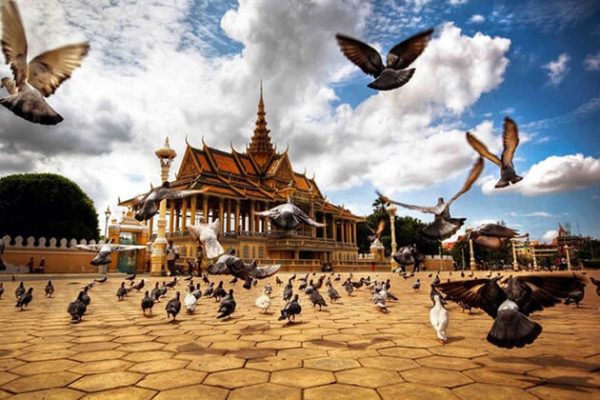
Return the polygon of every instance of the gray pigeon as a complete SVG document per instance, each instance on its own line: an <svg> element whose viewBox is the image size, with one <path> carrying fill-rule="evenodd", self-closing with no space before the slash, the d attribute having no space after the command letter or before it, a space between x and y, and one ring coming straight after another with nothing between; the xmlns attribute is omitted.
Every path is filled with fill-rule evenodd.
<svg viewBox="0 0 600 400"><path fill-rule="evenodd" d="M54 292L54 287L51 280L50 279L44 289L45 291L45 296L48 297L52 297L52 296Z"/></svg>
<svg viewBox="0 0 600 400"><path fill-rule="evenodd" d="M23 307L26 307L32 300L32 295L33 289L31 286L27 291L26 293L19 297L15 306L20 308L20 311L23 311Z"/></svg>
<svg viewBox="0 0 600 400"><path fill-rule="evenodd" d="M469 238L473 239L477 245L496 250L499 249L506 240L510 239L527 237L529 235L519 235L518 231L499 224L489 223L481 225L474 229L469 234Z"/></svg>
<svg viewBox="0 0 600 400"><path fill-rule="evenodd" d="M15 291L15 295L18 300L23 294L24 294L26 290L24 286L24 282L22 280L16 289Z"/></svg>
<svg viewBox="0 0 600 400"><path fill-rule="evenodd" d="M295 319L296 315L301 314L302 309L297 298L300 297L296 294L292 300L287 303L281 311L281 314L278 320L283 320L288 319L288 323L292 323Z"/></svg>
<svg viewBox="0 0 600 400"><path fill-rule="evenodd" d="M78 68L90 49L87 42L70 45L44 52L34 58L28 64L27 59L28 44L19 11L15 1L9 0L3 0L0 4L0 11L2 15L2 48L6 61L10 66L13 73L14 80L7 77L2 78L0 87L5 88L8 92L8 96L0 99L0 104L12 111L16 115L31 122L47 125L56 125L64 119L43 99L52 95L64 81L70 78L74 70Z"/></svg>
<svg viewBox="0 0 600 400"><path fill-rule="evenodd" d="M169 182L164 182L160 187L154 188L146 194L138 196L133 200L133 207L135 211L135 219L141 222L149 219L158 213L159 202L164 199L172 200L176 200L188 197L193 195L202 193L206 191L206 189L198 190L181 190L170 188Z"/></svg>
<svg viewBox="0 0 600 400"><path fill-rule="evenodd" d="M319 307L319 311L321 311L323 306L327 307L327 304L322 296L318 291L319 290L314 289L311 293L310 295L310 299L313 304L313 308L318 305Z"/></svg>
<svg viewBox="0 0 600 400"><path fill-rule="evenodd" d="M255 259L250 263L244 263L239 257L235 256L235 250L231 248L228 252L220 256L216 262L208 267L209 274L229 274L237 278L244 280L243 288L248 290L251 289L254 279L263 279L271 276L277 273L281 267L280 264L261 267L259 268Z"/></svg>
<svg viewBox="0 0 600 400"><path fill-rule="evenodd" d="M80 322L83 316L87 309L86 304L82 301L82 297L84 293L83 291L80 291L77 299L73 302L69 303L67 310L71 317L71 322L76 323Z"/></svg>
<svg viewBox="0 0 600 400"><path fill-rule="evenodd" d="M489 151L485 145L469 132L466 133L468 143L482 156L498 166L501 170L501 176L494 188L503 188L509 186L509 184L516 184L524 178L517 175L514 169L513 160L514 155L519 142L518 128L515 122L507 116L504 121L503 130L503 144L504 148L501 159Z"/></svg>
<svg viewBox="0 0 600 400"><path fill-rule="evenodd" d="M390 90L398 88L407 83L412 77L415 71L414 68L407 69L421 54L428 44L433 33L433 29L427 29L395 45L389 52L386 58L386 66L384 66L379 52L365 43L354 38L338 33L336 37L339 46L344 55L365 73L377 78L367 86L377 90Z"/></svg>
<svg viewBox="0 0 600 400"><path fill-rule="evenodd" d="M450 214L450 205L463 194L470 190L472 186L478 178L483 169L484 163L482 158L480 157L473 166L465 182L460 190L446 203L443 198L439 197L436 206L428 207L418 206L394 201L384 196L378 192L379 197L384 204L388 204L392 203L406 208L419 211L425 213L431 213L435 215L434 221L428 225L420 232L423 237L429 240L443 240L448 238L458 231L465 221L465 218L452 218Z"/></svg>
<svg viewBox="0 0 600 400"><path fill-rule="evenodd" d="M217 319L230 318L236 308L236 302L233 295L233 289L230 289L228 295L225 296L221 301L218 311Z"/></svg>
<svg viewBox="0 0 600 400"><path fill-rule="evenodd" d="M255 215L269 218L272 224L278 228L285 231L290 231L297 228L301 223L318 228L324 227L324 225L315 221L308 217L308 215L298 207L289 201L288 202L275 207L269 210L255 213Z"/></svg>
<svg viewBox="0 0 600 400"><path fill-rule="evenodd" d="M149 311L149 315L152 315L152 307L154 306L154 302L153 298L149 295L149 291L147 290L146 289L144 297L141 302L141 306L143 313L144 316L147 316L146 312Z"/></svg>
<svg viewBox="0 0 600 400"><path fill-rule="evenodd" d="M175 297L168 302L165 308L167 314L167 318L172 317L173 321L177 318L176 317L180 311L181 307L180 296L180 292L176 292Z"/></svg>
<svg viewBox="0 0 600 400"><path fill-rule="evenodd" d="M122 282L120 287L118 288L117 293L116 295L119 301L122 301L127 294L127 291L125 287L125 282Z"/></svg>

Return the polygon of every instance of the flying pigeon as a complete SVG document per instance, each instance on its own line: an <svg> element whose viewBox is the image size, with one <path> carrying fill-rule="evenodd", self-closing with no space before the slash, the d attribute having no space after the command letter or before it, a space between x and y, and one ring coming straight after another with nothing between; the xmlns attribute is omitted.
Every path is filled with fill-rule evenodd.
<svg viewBox="0 0 600 400"><path fill-rule="evenodd" d="M87 309L87 305L83 302L82 297L84 293L83 291L80 291L76 300L68 304L67 312L71 315L71 322L76 323L80 322Z"/></svg>
<svg viewBox="0 0 600 400"><path fill-rule="evenodd" d="M102 278L97 278L93 280L98 283L102 283L106 282L108 278L107 276L103 276Z"/></svg>
<svg viewBox="0 0 600 400"><path fill-rule="evenodd" d="M76 247L81 250L97 252L96 256L89 263L94 266L98 266L107 265L111 263L111 253L114 252L133 251L148 248L144 245L134 245L112 244L112 238L109 242L102 244L97 244L77 245Z"/></svg>
<svg viewBox="0 0 600 400"><path fill-rule="evenodd" d="M449 319L448 312L445 308L442 302L441 295L435 294L433 298L434 302L434 306L430 310L430 321L432 326L436 332L437 337L440 342L444 344L447 343L446 329L448 325Z"/></svg>
<svg viewBox="0 0 600 400"><path fill-rule="evenodd" d="M590 277L591 282L596 286L596 293L599 297L600 295L600 281L599 281L592 277Z"/></svg>
<svg viewBox="0 0 600 400"><path fill-rule="evenodd" d="M8 92L8 96L0 99L0 103L18 116L31 122L47 125L56 125L64 119L43 99L52 95L64 81L70 78L74 70L81 66L81 62L88 52L90 47L87 42L74 44L47 51L35 57L28 64L27 59L28 45L20 14L16 2L12 0L1 0L0 5L0 11L2 15L2 50L6 60L6 64L10 65L13 74L14 80L7 77L2 78L0 86L5 88Z"/></svg>
<svg viewBox="0 0 600 400"><path fill-rule="evenodd" d="M387 55L386 60L386 66L384 66L381 56L378 51L365 43L351 37L337 33L336 38L339 46L342 52L346 57L360 68L363 72L377 78L367 86L377 90L390 90L398 88L407 83L412 77L415 71L414 67L407 69L421 54L428 44L433 33L433 29L427 29L399 43L392 48Z"/></svg>
<svg viewBox="0 0 600 400"><path fill-rule="evenodd" d="M233 295L233 289L230 289L228 295L225 296L221 301L218 311L217 319L231 318L231 314L235 311L236 307L236 302Z"/></svg>
<svg viewBox="0 0 600 400"><path fill-rule="evenodd" d="M203 245L205 249L205 254L207 258L215 258L224 253L224 250L218 240L219 229L220 229L219 219L217 219L211 223L201 223L197 225L192 225L188 227L192 237Z"/></svg>
<svg viewBox="0 0 600 400"><path fill-rule="evenodd" d="M490 223L481 225L469 232L469 237L475 241L475 243L481 246L492 249L499 249L505 240L516 238L522 238L527 236L527 234L519 236L518 231L499 224Z"/></svg>
<svg viewBox="0 0 600 400"><path fill-rule="evenodd" d="M583 299L585 295L585 288L586 284L582 282L581 281L579 287L569 293L567 297L564 301L564 304L569 305L575 303L577 308L579 308L579 304Z"/></svg>
<svg viewBox="0 0 600 400"><path fill-rule="evenodd" d="M299 297L296 293L291 301L288 302L281 311L281 314L278 320L283 320L288 319L288 323L292 323L295 319L296 315L301 314L302 309L299 303L298 298Z"/></svg>
<svg viewBox="0 0 600 400"><path fill-rule="evenodd" d="M235 250L231 249L230 251L222 255L214 264L210 265L207 269L210 274L229 274L241 279L244 280L243 288L248 290L250 289L254 279L263 279L271 276L278 272L281 267L280 264L268 266L258 268L256 260L253 261L249 264L243 262L239 257L235 256Z"/></svg>
<svg viewBox="0 0 600 400"><path fill-rule="evenodd" d="M534 274L515 277L511 276L506 280L505 287L498 285L499 278L485 279L487 278L442 283L436 287L445 294L447 299L464 303L468 306L480 308L495 320L487 336L487 340L498 347L505 348L521 347L533 343L542 331L542 326L528 317L532 312L541 311L545 308L553 306L568 296L570 292L579 287L583 278L572 273L566 274L552 273L554 274Z"/></svg>
<svg viewBox="0 0 600 400"><path fill-rule="evenodd" d="M485 145L469 132L466 133L468 143L482 156L498 166L501 170L501 176L494 188L503 188L509 186L509 184L516 184L524 178L517 175L514 169L513 160L514 155L519 142L518 127L512 118L506 117L504 121L503 130L503 145L504 149L500 159L489 151Z"/></svg>
<svg viewBox="0 0 600 400"><path fill-rule="evenodd" d="M375 240L380 239L381 236L385 228L385 219L382 218L379 222L376 232L369 224L365 223L365 227L366 225L368 232L369 230L369 234L367 237L369 243L373 243Z"/></svg>
<svg viewBox="0 0 600 400"><path fill-rule="evenodd" d="M180 296L180 292L176 292L175 297L169 301L166 305L165 309L167 314L167 318L172 317L173 321L177 318L176 317L180 311L181 307Z"/></svg>
<svg viewBox="0 0 600 400"><path fill-rule="evenodd" d="M381 200L384 204L392 203L410 209L419 211L425 213L431 213L435 215L434 222L429 224L421 231L421 235L427 239L432 240L443 240L448 238L458 231L466 219L464 218L452 218L450 214L450 205L463 194L470 190L472 186L478 178L482 171L484 166L483 159L480 157L473 166L463 186L448 202L444 202L444 199L440 197L436 205L432 207L424 207L393 201L379 193L378 194Z"/></svg>
<svg viewBox="0 0 600 400"><path fill-rule="evenodd" d="M150 315L152 315L152 308L154 305L154 299L149 295L149 291L147 290L146 289L144 297L141 302L141 306L143 313L144 316L147 316L146 311L148 310Z"/></svg>
<svg viewBox="0 0 600 400"><path fill-rule="evenodd" d="M318 228L324 227L325 225L317 222L308 217L305 212L289 201L285 203L268 210L254 213L255 215L269 218L274 226L285 231L290 231L296 229L301 223Z"/></svg>
<svg viewBox="0 0 600 400"><path fill-rule="evenodd" d="M159 204L161 200L165 199L170 200L176 200L203 193L207 190L206 188L199 190L180 190L171 188L168 181L156 188L152 188L148 193L140 195L134 198L132 202L132 205L135 211L135 219L141 222L149 219L158 213Z"/></svg>
<svg viewBox="0 0 600 400"><path fill-rule="evenodd" d="M404 246L400 247L392 257L395 262L399 264L402 271L405 272L407 265L414 265L415 270L419 263L424 263L425 258L418 250L416 244L412 245Z"/></svg>

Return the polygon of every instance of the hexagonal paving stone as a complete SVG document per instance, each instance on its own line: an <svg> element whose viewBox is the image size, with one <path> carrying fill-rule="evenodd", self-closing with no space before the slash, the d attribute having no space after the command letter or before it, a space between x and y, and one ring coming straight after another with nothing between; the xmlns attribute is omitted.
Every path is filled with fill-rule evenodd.
<svg viewBox="0 0 600 400"><path fill-rule="evenodd" d="M255 347L262 348L269 348L278 350L285 349L299 348L302 347L302 343L293 341L279 340L269 340L271 341L266 341L258 343Z"/></svg>
<svg viewBox="0 0 600 400"><path fill-rule="evenodd" d="M80 375L68 372L58 372L56 373L50 373L40 374L24 377L11 381L3 386L4 389L17 393L27 392L52 388L57 388L66 386L80 377Z"/></svg>
<svg viewBox="0 0 600 400"><path fill-rule="evenodd" d="M129 368L129 371L138 372L147 374L166 371L185 368L190 362L189 360L165 359L167 360L157 360L139 363L136 364Z"/></svg>
<svg viewBox="0 0 600 400"><path fill-rule="evenodd" d="M378 389L384 400L396 400L400 399L405 400L421 400L425 399L448 400L460 400L457 396L452 393L449 389L440 387L417 384L409 383L401 383L398 384L387 386Z"/></svg>
<svg viewBox="0 0 600 400"><path fill-rule="evenodd" d="M126 388L121 388L115 389L92 393L87 395L82 398L82 400L148 400L152 398L156 393L156 392L152 390L134 387L128 387Z"/></svg>
<svg viewBox="0 0 600 400"><path fill-rule="evenodd" d="M174 353L163 351L149 351L145 352L138 352L130 353L122 359L134 362L142 362L156 360L167 359L172 357Z"/></svg>
<svg viewBox="0 0 600 400"><path fill-rule="evenodd" d="M249 349L236 350L227 352L226 354L232 356L249 360L252 359L261 359L273 356L275 356L278 351L271 349L247 348ZM285 351L293 351L298 349L293 349L291 350L282 350Z"/></svg>
<svg viewBox="0 0 600 400"><path fill-rule="evenodd" d="M372 357L359 359L359 362L365 367L376 368L388 370L402 371L406 370L420 367L416 362L410 359L396 357L380 356Z"/></svg>
<svg viewBox="0 0 600 400"><path fill-rule="evenodd" d="M579 387L545 384L526 390L544 400L588 400L600 395L599 390L594 388Z"/></svg>
<svg viewBox="0 0 600 400"><path fill-rule="evenodd" d="M409 382L428 385L441 386L451 388L467 384L473 382L471 379L459 372L455 371L430 368L420 368L402 372L400 373L405 380Z"/></svg>
<svg viewBox="0 0 600 400"><path fill-rule="evenodd" d="M85 376L69 386L72 388L87 392L93 392L122 387L133 385L143 378L142 374L130 372L119 371L117 372L112 372Z"/></svg>
<svg viewBox="0 0 600 400"><path fill-rule="evenodd" d="M311 359L304 361L304 367L325 370L334 372L349 369L360 367L359 362L355 360L344 358L321 358L317 359Z"/></svg>
<svg viewBox="0 0 600 400"><path fill-rule="evenodd" d="M111 350L106 351L97 351L75 354L69 357L71 359L76 361L85 362L105 360L116 359L123 357L126 353L121 351Z"/></svg>
<svg viewBox="0 0 600 400"><path fill-rule="evenodd" d="M63 388L58 388L56 389L51 389L40 391L30 392L24 393L11 397L12 400L73 400L81 398L85 394L74 390Z"/></svg>
<svg viewBox="0 0 600 400"><path fill-rule="evenodd" d="M232 369L242 368L246 362L244 359L231 356L203 355L190 361L187 367L189 369L210 372L214 372Z"/></svg>
<svg viewBox="0 0 600 400"><path fill-rule="evenodd" d="M513 373L498 371L488 368L480 368L463 372L468 376L477 382L487 383L508 386L513 386L523 388L527 388L535 386L541 383L540 379L530 376L526 376L519 373Z"/></svg>
<svg viewBox="0 0 600 400"><path fill-rule="evenodd" d="M7 372L3 372L5 371L1 372L0 373L0 385L2 385L18 378L19 378L19 375ZM20 374L20 375L24 375L25 374Z"/></svg>
<svg viewBox="0 0 600 400"><path fill-rule="evenodd" d="M427 357L418 359L417 363L425 367L437 368L454 370L461 371L480 367L480 365L470 360L462 358L450 357L436 356Z"/></svg>
<svg viewBox="0 0 600 400"><path fill-rule="evenodd" d="M298 348L300 349L294 349L282 350L278 352L278 355L287 358L297 358L301 359L318 358L326 357L328 352L314 349Z"/></svg>
<svg viewBox="0 0 600 400"><path fill-rule="evenodd" d="M477 348L472 348L453 346L442 346L440 347L431 348L430 351L435 354L443 356L448 356L460 358L471 358L483 356L487 355L486 351L475 349Z"/></svg>
<svg viewBox="0 0 600 400"><path fill-rule="evenodd" d="M250 360L246 363L246 367L265 371L275 371L296 368L302 367L302 360L293 358L271 357L260 359Z"/></svg>
<svg viewBox="0 0 600 400"><path fill-rule="evenodd" d="M430 356L433 354L428 351L429 350L417 348L399 347L394 347L390 348L380 349L377 350L379 354L386 356L400 357L405 358L416 359Z"/></svg>
<svg viewBox="0 0 600 400"><path fill-rule="evenodd" d="M232 370L220 372L212 373L205 379L204 383L208 385L219 386L232 389L267 382L270 375L266 372L249 369L238 369L236 370Z"/></svg>
<svg viewBox="0 0 600 400"><path fill-rule="evenodd" d="M160 392L153 400L197 400L201 399L220 400L225 400L229 392L228 390L211 386L201 385L197 385L193 386L189 386L181 388L168 390Z"/></svg>
<svg viewBox="0 0 600 400"><path fill-rule="evenodd" d="M85 352L89 351L93 351L112 350L121 345L117 343L107 342L101 342L99 343L93 343L81 344L70 347L69 350L73 351L77 353Z"/></svg>
<svg viewBox="0 0 600 400"><path fill-rule="evenodd" d="M11 372L24 376L33 375L42 373L46 373L63 371L68 370L74 367L79 365L80 363L74 361L63 359L58 360L52 360L28 363L19 367L12 369ZM0 384L2 383L0 377Z"/></svg>
<svg viewBox="0 0 600 400"><path fill-rule="evenodd" d="M30 352L19 355L19 359L30 362L49 360L58 359L68 358L77 353L71 350L53 350L55 351L37 352Z"/></svg>
<svg viewBox="0 0 600 400"><path fill-rule="evenodd" d="M133 363L121 360L102 360L100 361L84 362L70 369L71 373L72 372L83 374L92 374L99 373L108 372L116 370L126 370Z"/></svg>
<svg viewBox="0 0 600 400"><path fill-rule="evenodd" d="M274 383L284 384L301 388L305 388L323 385L335 382L335 378L333 373L327 371L305 368L298 368L289 370L279 371L272 373L270 381Z"/></svg>
<svg viewBox="0 0 600 400"><path fill-rule="evenodd" d="M158 350L162 349L165 345L164 343L152 342L139 342L137 343L133 343L123 344L118 347L118 351L132 352L136 352L149 351Z"/></svg>
<svg viewBox="0 0 600 400"><path fill-rule="evenodd" d="M460 387L453 390L454 393L464 400L483 399L506 400L536 400L537 398L523 390L515 387L503 386L480 383L475 383L470 385Z"/></svg>
<svg viewBox="0 0 600 400"><path fill-rule="evenodd" d="M282 400L301 400L301 390L296 388L269 383L265 383L244 388L236 389L231 392L227 400L248 400L246 399L261 400L273 399Z"/></svg>
<svg viewBox="0 0 600 400"><path fill-rule="evenodd" d="M207 374L205 372L188 370L171 370L173 371L161 372L148 375L136 385L143 387L159 390L160 391L180 387L194 385L202 383L203 380Z"/></svg>
<svg viewBox="0 0 600 400"><path fill-rule="evenodd" d="M600 374L569 368L541 368L529 372L528 374L535 377L543 378L546 382L559 385L568 385L600 388Z"/></svg>
<svg viewBox="0 0 600 400"><path fill-rule="evenodd" d="M380 400L379 395L372 389L342 384L333 384L304 390L304 400L321 400L325 399L346 400Z"/></svg>
<svg viewBox="0 0 600 400"><path fill-rule="evenodd" d="M358 386L375 388L400 382L402 382L402 379L397 372L371 368L358 368L354 369L346 370L334 373L339 383L349 384Z"/></svg>

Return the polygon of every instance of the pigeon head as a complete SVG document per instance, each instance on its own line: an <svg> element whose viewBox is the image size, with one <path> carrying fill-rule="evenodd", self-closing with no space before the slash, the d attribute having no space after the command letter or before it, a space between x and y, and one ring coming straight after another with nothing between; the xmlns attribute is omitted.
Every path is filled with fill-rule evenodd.
<svg viewBox="0 0 600 400"><path fill-rule="evenodd" d="M158 213L158 208L156 202L151 200L146 200L136 212L135 217L136 220L141 222L147 220L151 218Z"/></svg>

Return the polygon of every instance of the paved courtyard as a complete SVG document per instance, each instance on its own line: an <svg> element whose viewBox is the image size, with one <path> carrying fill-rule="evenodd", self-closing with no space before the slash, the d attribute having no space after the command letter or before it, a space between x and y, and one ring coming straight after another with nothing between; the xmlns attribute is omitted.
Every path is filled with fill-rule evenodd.
<svg viewBox="0 0 600 400"><path fill-rule="evenodd" d="M561 305L533 316L545 329L534 344L521 349L505 350L493 347L484 340L492 320L477 309L470 315L454 305L450 306L449 344L439 344L429 323L429 279L426 273L419 273L424 288L419 294L410 289L414 278L405 281L393 274L379 274L379 279L392 277L392 292L401 299L389 303L390 314L380 314L370 302L370 293L364 287L349 298L335 281L343 299L320 312L313 309L307 297L302 294L303 315L291 326L277 320L283 287L274 286L271 314L262 314L253 305L265 281L251 291L245 291L239 282L234 288L238 307L233 319L221 322L215 319L217 304L211 299L202 298L194 316L182 311L176 323L168 323L164 310L165 302L175 294L172 289L165 300L155 305L153 318L144 318L139 307L143 293L132 292L124 302L117 302L115 294L121 280L115 276L105 283L96 285L90 293L92 301L83 323L71 325L65 309L88 279L55 280L56 296L50 299L43 298L44 281L36 281L26 285L34 287L34 299L28 311L19 312L14 306L15 282L4 282L6 290L0 305L0 399L199 399L223 400L251 399L304 400L323 399L390 399L508 399L512 400L545 399L600 399L599 299L590 283L581 308ZM183 282L176 288L184 295L187 285ZM151 278L145 287L151 287L157 279ZM442 281L448 279L448 272L442 274ZM355 280L368 274L354 274Z"/></svg>

